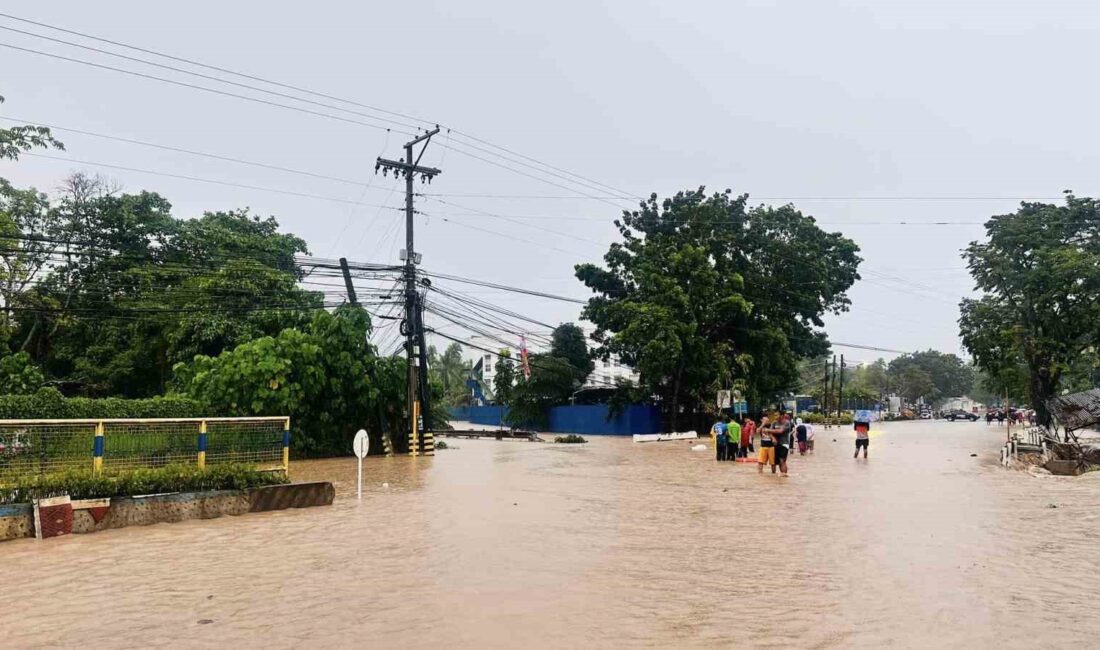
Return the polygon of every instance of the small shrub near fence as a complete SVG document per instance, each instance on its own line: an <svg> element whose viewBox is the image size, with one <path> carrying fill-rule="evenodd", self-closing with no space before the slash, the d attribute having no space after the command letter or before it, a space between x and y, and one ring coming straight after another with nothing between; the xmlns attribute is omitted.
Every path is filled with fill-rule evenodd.
<svg viewBox="0 0 1100 650"><path fill-rule="evenodd" d="M214 415L195 400L179 397L157 397L142 399L65 397L55 388L44 388L31 395L0 395L0 420L9 419L96 419L119 418L194 418Z"/></svg>
<svg viewBox="0 0 1100 650"><path fill-rule="evenodd" d="M90 469L65 471L39 475L25 475L0 485L0 504L27 503L35 499L66 495L74 499L104 498L182 492L194 492L216 490L239 490L288 483L284 474L261 471L245 464L224 464L201 469L195 466L171 465L163 467L105 471L98 474Z"/></svg>
<svg viewBox="0 0 1100 650"><path fill-rule="evenodd" d="M798 417L802 418L806 422L812 424L824 424L826 423L834 425L836 424L847 425L853 424L853 416L850 412L842 414L839 419L834 415L826 416L820 413L808 412L810 413L800 413Z"/></svg>

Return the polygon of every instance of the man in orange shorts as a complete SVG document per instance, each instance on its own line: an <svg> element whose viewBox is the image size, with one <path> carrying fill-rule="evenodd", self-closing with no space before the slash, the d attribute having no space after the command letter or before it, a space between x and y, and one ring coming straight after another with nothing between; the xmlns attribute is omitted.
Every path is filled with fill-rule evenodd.
<svg viewBox="0 0 1100 650"><path fill-rule="evenodd" d="M767 425L767 417L762 422L759 430L761 436L759 453L758 458L758 473L762 474L765 464L771 465L772 473L776 473L776 467L775 444L773 434L773 427Z"/></svg>

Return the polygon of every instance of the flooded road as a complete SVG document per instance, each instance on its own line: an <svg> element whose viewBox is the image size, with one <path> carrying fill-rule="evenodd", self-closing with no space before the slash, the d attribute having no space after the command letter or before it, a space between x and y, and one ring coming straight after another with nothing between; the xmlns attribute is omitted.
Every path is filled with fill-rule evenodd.
<svg viewBox="0 0 1100 650"><path fill-rule="evenodd" d="M1091 645L1100 631L1100 606L1093 584L1100 573L1100 474L1078 478L1036 477L996 465L1003 430L970 423L921 422L884 425L871 442L870 462L852 460L851 430L818 430L816 455L792 458L790 479L757 474L755 465L714 462L712 452L692 452L687 442L636 444L624 439L595 438L584 446L460 440L433 458L370 459L364 464L369 483L362 502L356 502L354 459L302 462L291 465L294 480L334 480L339 494L335 506L120 530L50 541L22 540L0 544L4 603L0 610L0 646L187 647L673 647L762 646L785 647L1063 647Z"/></svg>

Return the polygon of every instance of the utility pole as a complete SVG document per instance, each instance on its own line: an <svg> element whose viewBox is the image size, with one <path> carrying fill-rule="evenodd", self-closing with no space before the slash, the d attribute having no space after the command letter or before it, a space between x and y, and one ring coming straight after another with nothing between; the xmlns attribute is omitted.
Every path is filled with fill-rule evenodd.
<svg viewBox="0 0 1100 650"><path fill-rule="evenodd" d="M838 397L838 425L842 412L843 387L844 377L844 370L845 366L843 353L840 357L839 372Z"/></svg>
<svg viewBox="0 0 1100 650"><path fill-rule="evenodd" d="M837 358L834 353L831 364L832 372L832 385L834 388L836 387L837 377L836 373L837 369ZM826 423L828 423L828 413L832 410L827 403L826 405Z"/></svg>
<svg viewBox="0 0 1100 650"><path fill-rule="evenodd" d="M358 306L357 296L351 279L349 266L346 258L341 257L339 260L341 270L344 280L349 303L354 306Z"/></svg>
<svg viewBox="0 0 1100 650"><path fill-rule="evenodd" d="M424 337L421 308L417 287L416 268L421 256L415 252L414 237L414 180L418 174L423 182L428 182L442 171L436 168L422 167L418 164L431 137L441 130L437 127L418 136L405 144L405 160L401 162L378 157L375 171L382 170L384 175L393 170L395 178L400 175L404 176L406 188L406 247L403 252L405 288L405 317L401 327L406 338L406 355L408 370L407 402L409 411L408 453L415 456L424 453L431 455L434 451L434 443L427 432L421 438L419 423L422 406L426 412L430 410ZM421 142L425 143L414 160L414 147ZM430 429L430 418L425 416L425 430Z"/></svg>
<svg viewBox="0 0 1100 650"><path fill-rule="evenodd" d="M823 387L822 412L827 418L828 408L829 386L830 365L826 359Z"/></svg>

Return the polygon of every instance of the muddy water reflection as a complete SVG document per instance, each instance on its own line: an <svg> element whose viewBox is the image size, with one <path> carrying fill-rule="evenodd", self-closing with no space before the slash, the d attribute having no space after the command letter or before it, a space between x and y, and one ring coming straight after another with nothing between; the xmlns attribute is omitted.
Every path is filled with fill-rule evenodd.
<svg viewBox="0 0 1100 650"><path fill-rule="evenodd" d="M720 464L680 443L636 445L622 439L597 439L582 448L493 441L460 441L434 458L370 459L366 464L367 488L362 502L356 502L354 459L296 463L295 480L335 480L339 501L327 508L120 530L40 544L30 540L0 544L5 603L0 609L0 646L52 645L109 647L186 646L470 647L791 645L827 647L1066 646L1088 643L1100 632L1100 612L1091 583L1100 572L1097 552L1099 478L1033 478L995 465L999 433L979 424L918 423L894 426L872 441L871 462L852 461L850 432L820 433L816 457L793 458L791 479L757 475L754 466Z"/></svg>

